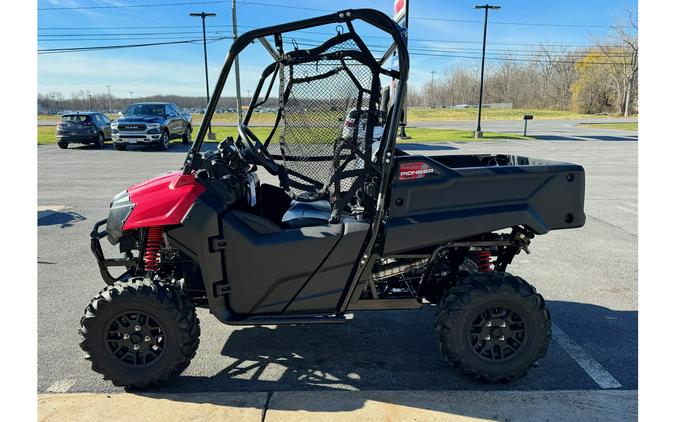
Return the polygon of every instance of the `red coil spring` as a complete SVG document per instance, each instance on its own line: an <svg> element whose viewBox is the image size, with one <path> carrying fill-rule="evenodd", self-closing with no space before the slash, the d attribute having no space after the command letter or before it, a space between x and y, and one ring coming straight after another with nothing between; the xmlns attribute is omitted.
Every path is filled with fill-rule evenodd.
<svg viewBox="0 0 675 422"><path fill-rule="evenodd" d="M154 227L149 227L147 231L147 236L145 253L144 258L146 271L156 271L159 266L159 257L161 245L163 241L163 228L158 226Z"/></svg>
<svg viewBox="0 0 675 422"><path fill-rule="evenodd" d="M478 272L488 272L492 271L492 266L490 260L491 256L491 252L486 250L480 250L475 253L476 258L476 262L478 266Z"/></svg>

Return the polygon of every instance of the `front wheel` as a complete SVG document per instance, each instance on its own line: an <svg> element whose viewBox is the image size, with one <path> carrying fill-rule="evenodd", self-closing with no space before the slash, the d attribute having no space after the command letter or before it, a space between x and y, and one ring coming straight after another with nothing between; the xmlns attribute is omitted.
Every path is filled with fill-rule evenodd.
<svg viewBox="0 0 675 422"><path fill-rule="evenodd" d="M161 136L158 146L159 149L165 151L169 149L170 137L168 130L164 129Z"/></svg>
<svg viewBox="0 0 675 422"><path fill-rule="evenodd" d="M192 128L191 126L187 126L183 135L182 136L182 143L184 144L188 144L191 142L192 138L191 139L192 133Z"/></svg>
<svg viewBox="0 0 675 422"><path fill-rule="evenodd" d="M68 147L68 143L66 142L57 142L58 147L62 149L67 149Z"/></svg>
<svg viewBox="0 0 675 422"><path fill-rule="evenodd" d="M143 388L164 383L176 377L186 369L198 348L200 330L195 308L183 294L175 288L145 279L137 279L129 282L118 282L102 290L88 305L81 320L81 346L92 365L92 369L117 386Z"/></svg>
<svg viewBox="0 0 675 422"><path fill-rule="evenodd" d="M551 335L550 315L543 298L535 289L521 278L506 273L488 272L484 273L471 273L465 277L462 283L446 292L438 308L435 330L442 354L449 363L457 368L459 372L478 380L490 382L505 382L525 375L528 369L546 354Z"/></svg>

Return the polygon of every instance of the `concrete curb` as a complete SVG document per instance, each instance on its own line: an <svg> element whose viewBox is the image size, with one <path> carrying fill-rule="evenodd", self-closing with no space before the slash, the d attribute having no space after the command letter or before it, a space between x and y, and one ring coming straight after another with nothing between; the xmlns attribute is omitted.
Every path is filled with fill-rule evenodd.
<svg viewBox="0 0 675 422"><path fill-rule="evenodd" d="M303 391L234 393L146 394L114 394L78 393L70 394L38 394L38 421L116 421L127 418L140 421L204 420L269 421L476 421L488 420L545 421L573 421L586 420L613 421L637 420L637 390L582 390L578 391Z"/></svg>

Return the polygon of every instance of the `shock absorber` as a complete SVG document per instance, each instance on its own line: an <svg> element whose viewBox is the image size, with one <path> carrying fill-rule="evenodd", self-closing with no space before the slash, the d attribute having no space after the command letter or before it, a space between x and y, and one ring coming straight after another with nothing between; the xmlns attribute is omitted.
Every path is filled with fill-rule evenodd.
<svg viewBox="0 0 675 422"><path fill-rule="evenodd" d="M147 235L144 258L145 266L145 271L156 271L159 267L159 262L160 250L163 240L163 227L159 226L156 226L147 228Z"/></svg>
<svg viewBox="0 0 675 422"><path fill-rule="evenodd" d="M487 250L480 250L475 252L477 266L479 272L489 272L493 270L490 260L491 256L491 252Z"/></svg>

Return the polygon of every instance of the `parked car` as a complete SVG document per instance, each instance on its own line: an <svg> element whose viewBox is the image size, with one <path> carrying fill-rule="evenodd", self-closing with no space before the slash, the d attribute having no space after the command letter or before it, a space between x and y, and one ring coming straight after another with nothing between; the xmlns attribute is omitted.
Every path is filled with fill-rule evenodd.
<svg viewBox="0 0 675 422"><path fill-rule="evenodd" d="M192 128L192 118L190 114L181 114L177 106L172 103L165 103L153 102L151 103L136 103L129 106L125 112L121 113L121 117L111 123L112 139L117 150L126 150L129 144L155 145L162 150L167 150L171 139L181 138L184 144L191 142Z"/></svg>
<svg viewBox="0 0 675 422"><path fill-rule="evenodd" d="M359 114L356 108L352 108L347 115L345 119L342 131L342 138L348 139L353 136L354 129L357 125L356 122L357 116L359 120L358 129L358 134L365 134L368 114L368 110L363 110L363 108ZM382 135L383 129L384 112L378 110L378 120L373 128L373 140L375 141L380 139Z"/></svg>
<svg viewBox="0 0 675 422"><path fill-rule="evenodd" d="M60 121L57 124L57 129L56 133L57 143L60 148L66 149L70 143L88 144L92 144L98 147L103 147L106 140L111 139L111 121L104 114L97 112L72 112L67 114L63 114Z"/></svg>

